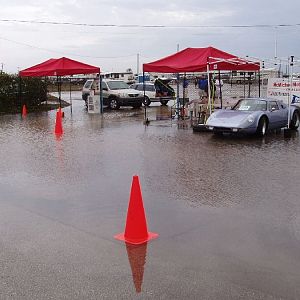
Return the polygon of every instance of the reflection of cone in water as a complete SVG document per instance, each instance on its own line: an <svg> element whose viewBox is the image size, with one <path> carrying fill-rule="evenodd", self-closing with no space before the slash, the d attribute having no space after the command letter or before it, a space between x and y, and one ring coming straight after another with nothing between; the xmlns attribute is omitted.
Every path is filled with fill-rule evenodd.
<svg viewBox="0 0 300 300"><path fill-rule="evenodd" d="M27 111L25 103L22 108L22 117L25 117L27 115Z"/></svg>
<svg viewBox="0 0 300 300"><path fill-rule="evenodd" d="M143 283L144 266L146 262L147 243L146 243L139 245L134 245L126 243L126 247L129 261L132 272L133 281L135 286L136 292L139 293L141 292L142 283Z"/></svg>
<svg viewBox="0 0 300 300"><path fill-rule="evenodd" d="M132 244L142 244L159 236L157 233L148 232L146 218L143 203L141 190L138 176L133 176L133 179L131 189L129 204L127 214L126 224L125 228L125 232L117 235L116 234L115 238Z"/></svg>
<svg viewBox="0 0 300 300"><path fill-rule="evenodd" d="M61 112L59 111L57 111L56 115L55 130L55 134L59 135L63 134L62 121Z"/></svg>

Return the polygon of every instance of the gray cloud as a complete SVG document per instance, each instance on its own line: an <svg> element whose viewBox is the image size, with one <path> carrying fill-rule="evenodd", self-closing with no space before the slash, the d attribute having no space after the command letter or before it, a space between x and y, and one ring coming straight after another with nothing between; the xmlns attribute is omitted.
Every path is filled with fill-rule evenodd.
<svg viewBox="0 0 300 300"><path fill-rule="evenodd" d="M104 70L123 70L129 67L136 69L136 54L140 52L140 63L148 62L176 52L177 44L182 48L189 47L203 47L211 45L241 56L247 55L264 59L273 58L275 50L275 28L127 28L93 27L39 24L27 24L0 22L0 62L4 63L4 69L10 72L16 72L18 67L22 69L52 57L66 56L99 66ZM25 1L13 0L1 4L0 19L11 19L102 24L127 25L125 24L178 26L211 25L295 24L299 22L300 2L293 0L283 1L256 1L217 0L213 2L188 0L184 1L147 1L125 0L80 1L74 0L60 1L56 0L48 1L37 1L31 0ZM299 27L280 27L276 31L278 45L277 52L279 57L286 58L290 55L300 56Z"/></svg>

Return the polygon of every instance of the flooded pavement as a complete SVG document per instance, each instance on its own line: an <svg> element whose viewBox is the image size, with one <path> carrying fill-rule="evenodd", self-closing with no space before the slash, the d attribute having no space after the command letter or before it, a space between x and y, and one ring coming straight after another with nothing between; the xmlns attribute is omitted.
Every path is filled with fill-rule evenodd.
<svg viewBox="0 0 300 300"><path fill-rule="evenodd" d="M59 140L53 135L55 112L29 113L25 119L14 115L0 116L0 236L1 298L8 299L257 299L300 299L300 237L299 166L300 138L297 131L291 139L285 139L283 134L271 134L262 139L253 138L215 137L209 133L193 133L189 121L181 122L166 119L170 108L151 105L148 111L152 120L148 126L143 126L143 109L122 109L116 112L106 110L104 116L86 114L83 101L73 100L73 115L65 107L64 134ZM139 175L149 230L159 233L159 238L141 246L127 245L114 239L114 235L124 231L132 175Z"/></svg>

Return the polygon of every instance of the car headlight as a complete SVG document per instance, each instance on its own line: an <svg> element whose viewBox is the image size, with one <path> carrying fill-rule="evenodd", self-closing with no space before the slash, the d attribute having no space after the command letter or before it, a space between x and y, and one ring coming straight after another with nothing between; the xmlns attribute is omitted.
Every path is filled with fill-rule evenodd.
<svg viewBox="0 0 300 300"><path fill-rule="evenodd" d="M249 123L253 123L254 121L254 117L253 116L249 116L248 115L247 120Z"/></svg>

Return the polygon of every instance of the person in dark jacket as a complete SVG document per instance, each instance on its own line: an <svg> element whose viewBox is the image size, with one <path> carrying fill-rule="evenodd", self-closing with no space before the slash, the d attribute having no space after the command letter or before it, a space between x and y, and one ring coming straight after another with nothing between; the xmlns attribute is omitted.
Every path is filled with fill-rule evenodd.
<svg viewBox="0 0 300 300"><path fill-rule="evenodd" d="M199 95L200 97L204 96L208 96L208 82L207 78L206 78L202 76L199 80L198 83L199 91Z"/></svg>

